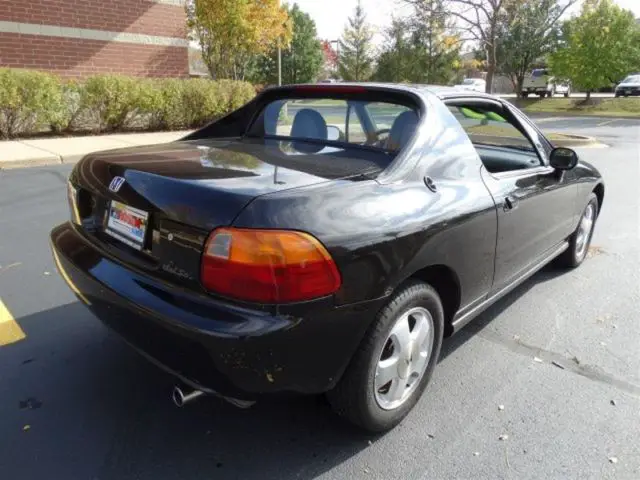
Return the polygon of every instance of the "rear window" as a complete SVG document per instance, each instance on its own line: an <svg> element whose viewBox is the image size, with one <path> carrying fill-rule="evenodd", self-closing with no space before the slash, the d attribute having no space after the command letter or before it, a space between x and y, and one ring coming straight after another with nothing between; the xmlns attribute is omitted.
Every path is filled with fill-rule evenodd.
<svg viewBox="0 0 640 480"><path fill-rule="evenodd" d="M633 76L629 76L621 83L640 83L640 75L631 75Z"/></svg>
<svg viewBox="0 0 640 480"><path fill-rule="evenodd" d="M532 76L535 78L544 76L548 75L548 71L544 69L534 69L532 73Z"/></svg>
<svg viewBox="0 0 640 480"><path fill-rule="evenodd" d="M383 152L396 153L406 146L414 135L418 124L419 115L417 109L397 103L387 102L328 98L298 99L278 99L267 104L250 129L250 136L290 140L292 148L303 153L314 153L320 151L325 146L339 149L342 144L345 148L362 147Z"/></svg>

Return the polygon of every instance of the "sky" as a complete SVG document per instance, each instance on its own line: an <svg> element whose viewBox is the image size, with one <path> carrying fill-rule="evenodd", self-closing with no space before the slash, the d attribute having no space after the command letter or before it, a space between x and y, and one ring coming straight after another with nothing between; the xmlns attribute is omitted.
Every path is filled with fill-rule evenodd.
<svg viewBox="0 0 640 480"><path fill-rule="evenodd" d="M290 4L296 2L302 10L308 13L315 20L320 38L331 40L335 40L340 37L348 18L353 12L358 0L289 0ZM382 34L385 28L390 22L392 15L405 16L411 11L402 0L361 0L367 14L367 18L376 31L376 43L380 44L383 38ZM633 10L637 17L640 17L640 0L615 0L622 8ZM575 12L579 11L579 4L572 8Z"/></svg>

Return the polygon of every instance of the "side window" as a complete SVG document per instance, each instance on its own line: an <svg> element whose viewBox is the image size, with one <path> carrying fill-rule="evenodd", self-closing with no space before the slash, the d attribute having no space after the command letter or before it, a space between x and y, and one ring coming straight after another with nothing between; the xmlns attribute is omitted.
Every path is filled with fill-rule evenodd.
<svg viewBox="0 0 640 480"><path fill-rule="evenodd" d="M516 125L510 117L501 115L492 105L483 106L473 105L457 105L448 107L466 132L477 151L486 169L492 173L498 173L535 168L544 165L533 143Z"/></svg>

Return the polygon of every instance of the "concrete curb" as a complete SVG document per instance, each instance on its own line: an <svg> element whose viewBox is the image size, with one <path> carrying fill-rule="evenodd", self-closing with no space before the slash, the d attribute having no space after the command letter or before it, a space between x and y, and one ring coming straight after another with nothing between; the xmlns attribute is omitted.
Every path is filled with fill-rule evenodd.
<svg viewBox="0 0 640 480"><path fill-rule="evenodd" d="M190 131L158 132L147 132L140 134L118 134L98 136L33 139L0 142L0 170L58 165L63 164L75 164L89 153L132 147L173 142L187 135Z"/></svg>
<svg viewBox="0 0 640 480"><path fill-rule="evenodd" d="M582 147L595 145L600 143L597 139L593 137L576 135L570 134L562 134L558 133L555 135L561 135L567 138L561 139L556 139L550 140L553 145L560 147Z"/></svg>
<svg viewBox="0 0 640 480"><path fill-rule="evenodd" d="M640 121L640 115L601 115L585 112L586 113L574 112L561 112L529 111L525 109L522 111L530 118L534 120L540 117L550 117L573 118L595 118L604 120L635 120Z"/></svg>

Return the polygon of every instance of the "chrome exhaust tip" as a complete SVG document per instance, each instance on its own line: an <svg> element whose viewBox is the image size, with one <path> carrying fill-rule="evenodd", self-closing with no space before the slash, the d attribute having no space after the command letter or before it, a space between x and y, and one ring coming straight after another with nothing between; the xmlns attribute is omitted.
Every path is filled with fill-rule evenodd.
<svg viewBox="0 0 640 480"><path fill-rule="evenodd" d="M172 393L172 399L174 404L178 407L182 407L187 404L195 400L205 393L199 390L184 391L180 386L175 386Z"/></svg>

